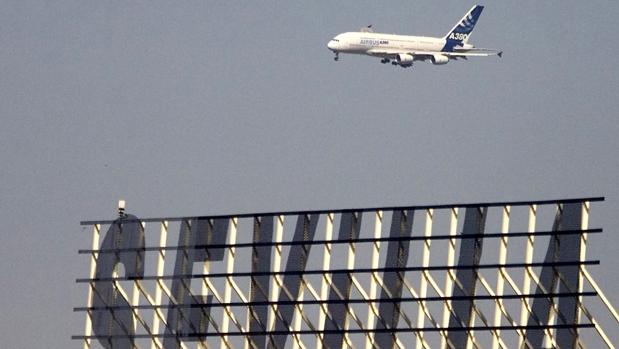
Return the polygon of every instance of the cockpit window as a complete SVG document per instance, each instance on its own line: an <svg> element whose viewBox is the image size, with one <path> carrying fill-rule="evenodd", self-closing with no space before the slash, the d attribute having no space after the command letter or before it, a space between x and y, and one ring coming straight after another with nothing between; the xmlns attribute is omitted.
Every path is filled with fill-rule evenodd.
<svg viewBox="0 0 619 349"><path fill-rule="evenodd" d="M332 39L332 41L339 42L339 40L337 39Z"/></svg>

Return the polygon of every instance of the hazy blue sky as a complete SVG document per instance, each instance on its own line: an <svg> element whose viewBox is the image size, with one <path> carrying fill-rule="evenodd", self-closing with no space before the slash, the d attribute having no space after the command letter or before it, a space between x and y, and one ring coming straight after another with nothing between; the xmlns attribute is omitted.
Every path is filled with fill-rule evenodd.
<svg viewBox="0 0 619 349"><path fill-rule="evenodd" d="M593 272L615 304L619 304L617 262L619 214L619 79L617 33L618 1L494 1L488 4L470 40L478 46L504 49L504 58L482 58L440 66L420 63L407 70L385 65L370 57L344 56L336 63L325 45L332 36L372 23L377 31L442 36L475 2L462 1L349 1L330 2L257 1L253 2L217 1L166 2L154 1L3 1L0 13L0 216L4 223L0 236L0 336L3 348L33 348L45 341L48 348L80 347L69 336L83 332L84 313L74 314L72 308L86 303L86 288L73 280L88 274L88 258L77 254L78 248L89 248L91 235L78 224L82 220L114 218L117 199L126 198L130 212L143 217L217 214L262 211L486 201L546 199L606 195L606 202L594 205L591 226L605 228L605 234L593 236L589 252L603 261Z"/></svg>

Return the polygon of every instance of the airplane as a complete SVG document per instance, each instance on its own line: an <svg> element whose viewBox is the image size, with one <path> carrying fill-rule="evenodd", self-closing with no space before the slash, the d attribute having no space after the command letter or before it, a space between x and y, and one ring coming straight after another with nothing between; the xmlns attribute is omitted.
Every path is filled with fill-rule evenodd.
<svg viewBox="0 0 619 349"><path fill-rule="evenodd" d="M392 65L407 68L412 66L413 62L430 60L434 65L441 65L446 64L451 60L461 59L466 60L470 57L482 57L495 55L502 57L503 51L492 49L477 48L468 42L472 31L485 6L475 5L465 15L445 36L440 38L434 37L413 36L379 33L375 33L370 25L357 32L348 32L337 35L327 43L327 47L335 53L334 61L339 61L339 53L359 54L382 58L381 63L386 64L391 62Z"/></svg>

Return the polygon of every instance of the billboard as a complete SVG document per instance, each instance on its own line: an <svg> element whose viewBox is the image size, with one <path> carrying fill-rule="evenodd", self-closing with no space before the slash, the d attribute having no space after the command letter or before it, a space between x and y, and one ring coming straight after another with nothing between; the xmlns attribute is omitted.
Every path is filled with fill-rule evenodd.
<svg viewBox="0 0 619 349"><path fill-rule="evenodd" d="M600 263L587 257L587 240L603 229L589 227L590 207L602 197L562 200L373 208L166 218L142 218L120 211L118 219L81 222L93 230L92 248L78 251L91 259L90 276L76 280L88 290L86 307L74 308L86 316L85 333L72 338L82 341L84 348L459 348L576 348L590 341L613 348L611 340L586 305L593 300L603 304L618 324L619 319L586 268Z"/></svg>

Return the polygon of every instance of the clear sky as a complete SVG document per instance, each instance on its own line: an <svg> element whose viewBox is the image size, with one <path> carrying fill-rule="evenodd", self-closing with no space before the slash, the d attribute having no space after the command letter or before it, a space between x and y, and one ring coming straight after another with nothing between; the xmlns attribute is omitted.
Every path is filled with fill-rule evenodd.
<svg viewBox="0 0 619 349"><path fill-rule="evenodd" d="M0 15L0 217L4 224L0 236L0 336L3 348L33 348L45 340L47 348L79 347L69 336L83 332L84 313L73 314L72 307L85 305L87 289L73 280L88 275L88 260L76 250L90 247L91 233L78 225L81 220L114 218L117 199L127 199L128 211L141 217L180 216L267 211L563 198L606 195L607 201L594 205L590 226L604 228L606 233L592 237L589 254L602 259L602 266L592 268L600 284L619 306L617 262L619 211L619 79L617 33L618 1L494 1L488 4L470 40L478 46L504 49L504 58L482 58L440 66L420 63L407 70L382 64L370 57L344 56L336 63L325 45L334 35L370 24L378 31L442 37L475 2L459 1L258 1L252 2L70 1L40 2L4 0Z"/></svg>

